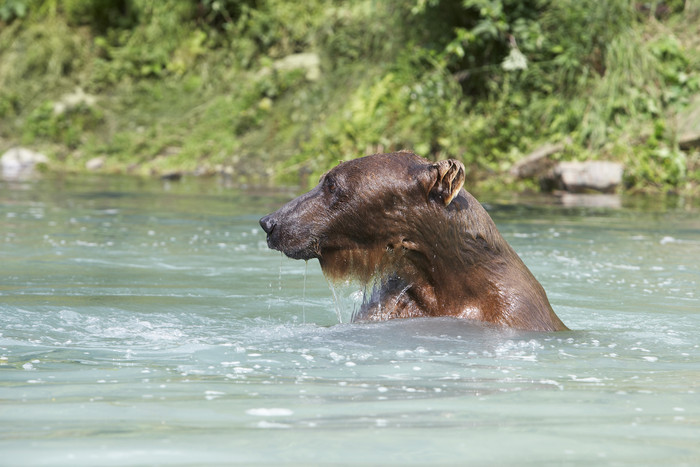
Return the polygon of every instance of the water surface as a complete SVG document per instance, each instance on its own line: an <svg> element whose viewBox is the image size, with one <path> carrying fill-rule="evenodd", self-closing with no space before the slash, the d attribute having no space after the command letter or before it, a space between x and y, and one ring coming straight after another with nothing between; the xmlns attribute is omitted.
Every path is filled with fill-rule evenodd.
<svg viewBox="0 0 700 467"><path fill-rule="evenodd" d="M376 324L346 324L352 309L342 308L340 325L331 293L316 262L291 261L268 249L256 220L285 202L291 195L225 187L212 181L188 180L175 184L124 178L0 181L0 465L210 465L238 463L439 464L651 464L698 465L700 458L700 217L693 207L572 208L493 203L487 205L499 228L544 286L557 313L574 331L550 334L513 331L448 319L403 320Z"/></svg>

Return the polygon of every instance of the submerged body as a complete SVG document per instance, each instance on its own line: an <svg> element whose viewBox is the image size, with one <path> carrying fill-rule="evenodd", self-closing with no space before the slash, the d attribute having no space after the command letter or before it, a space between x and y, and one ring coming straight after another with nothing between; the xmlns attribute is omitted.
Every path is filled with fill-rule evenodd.
<svg viewBox="0 0 700 467"><path fill-rule="evenodd" d="M366 283L373 281L379 285L356 315L355 320L380 321L397 318L444 316L476 320L526 330L555 331L568 329L553 311L542 287L515 252L500 234L489 215L476 199L464 189L464 167L460 162L449 160L432 163L412 153L401 152L373 155L342 163L327 173L316 188L288 203L277 211L261 219L260 224L267 234L268 246L296 259L318 258L324 273L331 278L356 278Z"/></svg>

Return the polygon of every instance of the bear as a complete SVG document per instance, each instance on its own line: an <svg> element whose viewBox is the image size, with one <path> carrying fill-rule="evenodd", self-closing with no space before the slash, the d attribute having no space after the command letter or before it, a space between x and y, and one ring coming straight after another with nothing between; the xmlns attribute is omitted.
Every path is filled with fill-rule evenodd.
<svg viewBox="0 0 700 467"><path fill-rule="evenodd" d="M325 276L332 280L349 278L375 284L371 295L353 316L353 322L382 321L399 318L426 317L451 317L477 321L526 331L562 331L568 329L553 311L543 288L518 255L500 234L490 216L478 201L464 189L465 166L455 159L431 162L411 152L399 152L370 155L341 163L323 175L315 188L284 205L279 210L260 219L260 224L267 237L267 245L293 259L318 259Z"/></svg>

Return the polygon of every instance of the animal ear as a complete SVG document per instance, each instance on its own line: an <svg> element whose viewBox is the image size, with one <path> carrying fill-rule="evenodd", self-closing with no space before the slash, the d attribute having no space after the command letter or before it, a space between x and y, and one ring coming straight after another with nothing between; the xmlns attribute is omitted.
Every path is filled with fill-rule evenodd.
<svg viewBox="0 0 700 467"><path fill-rule="evenodd" d="M429 189L429 195L441 200L446 207L457 196L464 184L465 178L465 168L462 162L452 159L442 160L430 166L431 176L431 185Z"/></svg>

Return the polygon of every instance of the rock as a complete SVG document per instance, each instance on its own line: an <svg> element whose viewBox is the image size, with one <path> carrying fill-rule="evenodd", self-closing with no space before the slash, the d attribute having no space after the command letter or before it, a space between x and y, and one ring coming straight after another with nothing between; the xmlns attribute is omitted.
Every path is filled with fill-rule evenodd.
<svg viewBox="0 0 700 467"><path fill-rule="evenodd" d="M700 149L700 96L696 95L691 101L688 106L676 115L676 120L678 123L678 143L680 148L685 151L696 149Z"/></svg>
<svg viewBox="0 0 700 467"><path fill-rule="evenodd" d="M46 155L27 149L19 147L20 148L12 148L5 152L0 159L0 166L3 176L7 178L16 178L29 175L33 172L37 164L47 164L49 161Z"/></svg>
<svg viewBox="0 0 700 467"><path fill-rule="evenodd" d="M700 129L695 131L689 131L685 133L680 136L678 142L681 149L685 150L689 150L695 148L700 148Z"/></svg>
<svg viewBox="0 0 700 467"><path fill-rule="evenodd" d="M555 164L549 157L562 151L572 142L570 138L566 138L565 141L556 143L547 143L537 148L524 158L517 162L510 170L510 175L520 178L534 178L542 175L550 171Z"/></svg>
<svg viewBox="0 0 700 467"><path fill-rule="evenodd" d="M565 141L557 143L548 143L537 148L524 158L516 163L510 170L511 175L518 178L530 178L538 180L543 191L549 191L557 189L572 193L579 193L589 191L595 191L607 193L614 191L622 182L623 167L620 163L601 161L571 162L556 162L550 157L564 150L572 142L569 137Z"/></svg>
<svg viewBox="0 0 700 467"><path fill-rule="evenodd" d="M85 167L87 170L92 171L96 171L101 169L104 165L105 161L105 157L103 156L99 156L91 159L86 162Z"/></svg>
<svg viewBox="0 0 700 467"><path fill-rule="evenodd" d="M172 172L167 172L163 174L160 176L161 180L170 181L178 181L182 179L183 175L184 174L180 171L170 171Z"/></svg>
<svg viewBox="0 0 700 467"><path fill-rule="evenodd" d="M320 60L319 54L313 53L299 53L297 54L292 54L275 61L272 65L272 70L271 69L267 67L262 69L258 75L263 76L268 75L273 70L280 71L289 71L299 69L306 70L305 77L308 81L316 81L321 77Z"/></svg>
<svg viewBox="0 0 700 467"><path fill-rule="evenodd" d="M320 77L321 73L320 68L320 57L315 53L299 53L289 55L275 62L274 68L278 70L285 70L304 69L306 72L305 78L310 81L317 81Z"/></svg>
<svg viewBox="0 0 700 467"><path fill-rule="evenodd" d="M561 162L556 165L552 172L554 180L554 184L560 189L570 192L577 193L588 191L612 192L622 183L623 168L622 164L605 161L587 161L585 162Z"/></svg>
<svg viewBox="0 0 700 467"><path fill-rule="evenodd" d="M562 142L554 144L548 143L533 151L523 159L517 162L510 170L511 175L520 178L530 178L550 170L555 163L548 157L563 150L565 146Z"/></svg>
<svg viewBox="0 0 700 467"><path fill-rule="evenodd" d="M93 107L95 104L97 99L94 95L86 94L81 88L77 87L73 93L63 95L59 101L54 103L53 110L54 114L60 115L81 105L88 107Z"/></svg>

